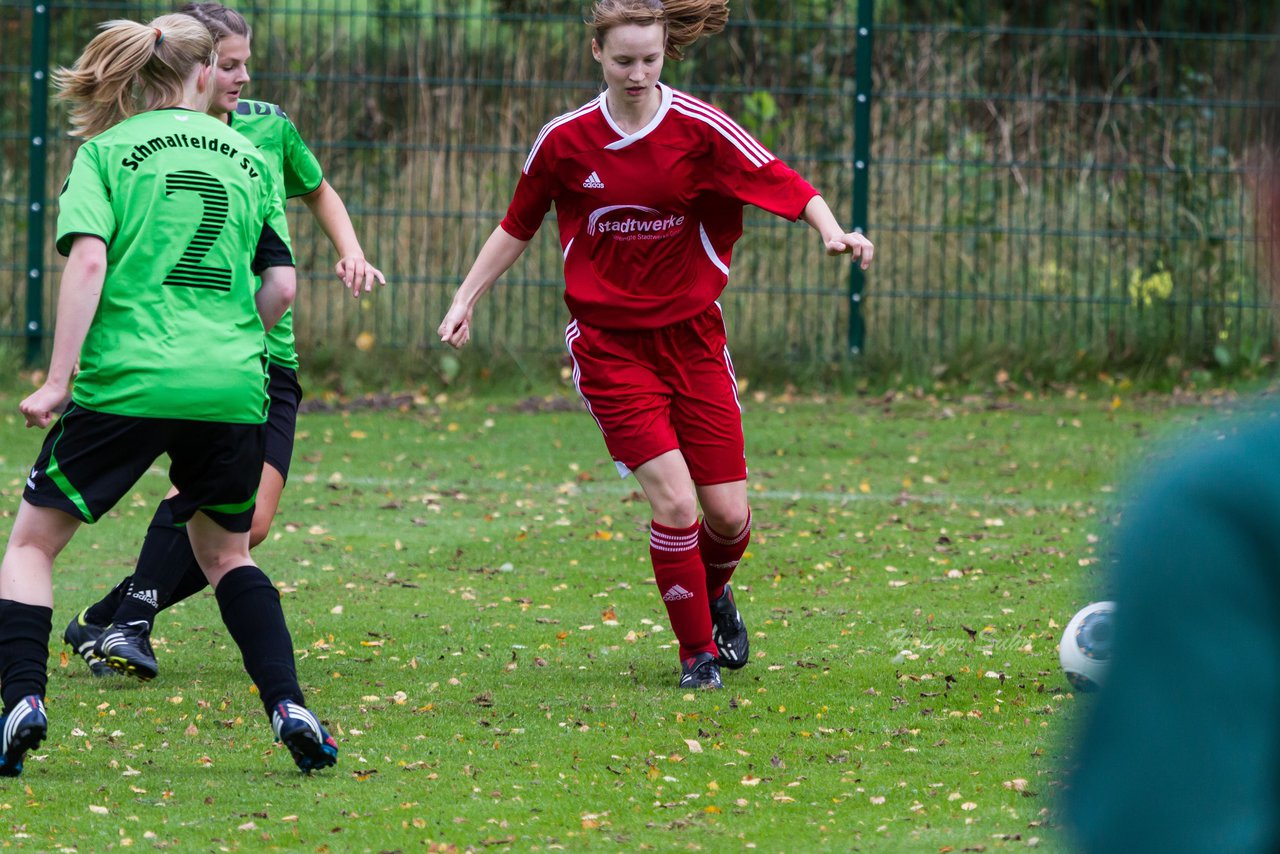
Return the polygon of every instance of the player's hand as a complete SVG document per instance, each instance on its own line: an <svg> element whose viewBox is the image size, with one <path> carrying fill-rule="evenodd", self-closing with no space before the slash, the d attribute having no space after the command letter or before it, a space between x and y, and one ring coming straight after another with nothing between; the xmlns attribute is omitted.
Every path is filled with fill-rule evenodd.
<svg viewBox="0 0 1280 854"><path fill-rule="evenodd" d="M353 297L358 298L362 292L367 293L372 291L374 282L385 285L386 281L383 273L371 264L361 255L352 254L344 257L336 264L335 271L342 282L352 293Z"/></svg>
<svg viewBox="0 0 1280 854"><path fill-rule="evenodd" d="M827 254L833 256L848 254L854 259L860 259L860 266L864 271L870 267L874 254L874 246L870 240L860 233L852 232L834 238L828 239L825 244Z"/></svg>
<svg viewBox="0 0 1280 854"><path fill-rule="evenodd" d="M446 343L457 349L465 345L470 339L470 324L473 312L469 308L455 304L451 306L447 314L440 324L437 330L442 342Z"/></svg>
<svg viewBox="0 0 1280 854"><path fill-rule="evenodd" d="M54 416L64 411L70 399L70 390L64 386L52 385L47 382L20 403L19 408L25 419L27 427L46 428L52 421Z"/></svg>

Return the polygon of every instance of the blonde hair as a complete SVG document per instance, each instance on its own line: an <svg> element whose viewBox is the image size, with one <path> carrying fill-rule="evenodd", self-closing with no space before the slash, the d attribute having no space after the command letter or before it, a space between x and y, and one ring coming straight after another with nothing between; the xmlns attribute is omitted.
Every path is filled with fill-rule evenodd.
<svg viewBox="0 0 1280 854"><path fill-rule="evenodd" d="M675 60L683 59L683 48L692 44L700 38L721 32L727 24L729 13L727 0L629 0L600 0L593 6L591 19L587 21L597 43L603 46L608 32L615 27L626 25L648 26L661 23L665 32L665 56Z"/></svg>
<svg viewBox="0 0 1280 854"><path fill-rule="evenodd" d="M101 25L102 32L92 39L71 68L59 68L51 76L62 98L71 103L72 134L86 138L94 136L126 118L142 112L180 104L183 99L185 82L196 65L214 63L214 39L204 24L192 17L182 14L169 14L157 18L147 24L124 20L112 20Z"/></svg>

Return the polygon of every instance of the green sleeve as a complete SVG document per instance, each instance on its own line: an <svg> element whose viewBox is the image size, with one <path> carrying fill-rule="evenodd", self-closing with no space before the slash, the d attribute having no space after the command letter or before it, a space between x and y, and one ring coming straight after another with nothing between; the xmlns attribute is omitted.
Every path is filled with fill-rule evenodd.
<svg viewBox="0 0 1280 854"><path fill-rule="evenodd" d="M323 171L318 161L302 139L292 121L285 118L282 143L284 184L285 195L290 198L310 193L320 186L324 178Z"/></svg>
<svg viewBox="0 0 1280 854"><path fill-rule="evenodd" d="M1068 818L1083 851L1274 851L1280 839L1280 571L1280 468L1275 455L1280 431L1271 428L1219 439L1189 457L1185 454L1126 511L1115 563L1116 634L1107 681L1090 714L1066 798Z"/></svg>
<svg viewBox="0 0 1280 854"><path fill-rule="evenodd" d="M117 222L110 195L99 160L100 150L90 142L81 146L74 159L70 173L61 191L57 224L56 249L64 256L68 255L75 237L81 235L99 236L109 245L116 232Z"/></svg>

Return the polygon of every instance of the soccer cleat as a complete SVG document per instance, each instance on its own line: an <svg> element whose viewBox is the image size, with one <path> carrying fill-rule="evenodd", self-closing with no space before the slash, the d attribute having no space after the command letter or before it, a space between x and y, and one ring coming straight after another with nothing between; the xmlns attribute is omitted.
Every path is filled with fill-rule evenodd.
<svg viewBox="0 0 1280 854"><path fill-rule="evenodd" d="M44 740L47 734L48 723L42 699L36 695L29 695L21 699L8 714L0 718L0 776L15 777L21 773L26 752L35 748Z"/></svg>
<svg viewBox="0 0 1280 854"><path fill-rule="evenodd" d="M720 598L712 602L710 607L713 626L713 638L717 648L718 661L721 666L736 670L749 663L749 634L737 608L730 584L725 584L724 591Z"/></svg>
<svg viewBox="0 0 1280 854"><path fill-rule="evenodd" d="M336 765L338 750L336 742L320 723L313 713L297 703L285 701L276 705L272 715L272 728L277 740L289 750L299 769L306 773Z"/></svg>
<svg viewBox="0 0 1280 854"><path fill-rule="evenodd" d="M149 626L144 620L123 624L112 624L104 628L93 649L95 655L116 671L146 681L153 679L158 673L158 666L149 639Z"/></svg>
<svg viewBox="0 0 1280 854"><path fill-rule="evenodd" d="M704 652L682 662L682 670L679 687L686 688L720 689L722 684L719 666L716 656L712 653Z"/></svg>
<svg viewBox="0 0 1280 854"><path fill-rule="evenodd" d="M92 624L85 621L86 608L77 614L67 626L62 637L63 641L74 649L88 666L93 676L98 677L112 676L116 673L103 661L94 654L94 646L103 633L103 627Z"/></svg>

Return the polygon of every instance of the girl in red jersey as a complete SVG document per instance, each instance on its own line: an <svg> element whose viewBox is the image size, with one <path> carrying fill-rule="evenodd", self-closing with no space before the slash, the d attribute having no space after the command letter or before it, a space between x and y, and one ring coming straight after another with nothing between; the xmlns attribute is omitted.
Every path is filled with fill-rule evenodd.
<svg viewBox="0 0 1280 854"><path fill-rule="evenodd" d="M874 247L862 234L845 233L818 192L719 109L659 82L665 56L678 60L684 47L725 27L728 15L726 0L599 0L592 9L592 54L602 68L606 91L582 107L552 120L541 130L525 163L508 213L486 242L438 328L442 340L457 348L468 343L474 304L523 253L553 202L564 255L565 299L573 319L566 332L575 383L622 475L634 473L652 507L650 553L657 584L679 644L681 687L720 688L720 667L740 668L749 661L748 635L728 582L749 541L750 523L741 414L718 296L727 284L733 246L742 233L743 207L749 203L791 220L803 219L819 234L827 255L848 254L868 268Z"/></svg>

